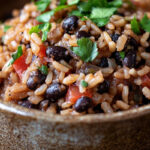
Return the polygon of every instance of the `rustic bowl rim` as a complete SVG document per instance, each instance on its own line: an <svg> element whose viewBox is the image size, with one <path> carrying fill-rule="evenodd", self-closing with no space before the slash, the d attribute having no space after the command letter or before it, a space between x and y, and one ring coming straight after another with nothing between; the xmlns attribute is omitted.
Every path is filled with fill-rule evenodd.
<svg viewBox="0 0 150 150"><path fill-rule="evenodd" d="M39 120L49 122L69 123L80 123L78 122L87 123L94 123L113 122L118 122L126 120L132 119L146 115L150 114L150 104L148 105L142 106L138 108L135 108L130 110L117 112L110 114L91 114L80 116L70 116L72 115L65 116L49 114L47 113L32 109L25 108L15 104L13 104L0 100L0 111L4 112L5 113L10 113L22 118L27 118L33 120Z"/></svg>

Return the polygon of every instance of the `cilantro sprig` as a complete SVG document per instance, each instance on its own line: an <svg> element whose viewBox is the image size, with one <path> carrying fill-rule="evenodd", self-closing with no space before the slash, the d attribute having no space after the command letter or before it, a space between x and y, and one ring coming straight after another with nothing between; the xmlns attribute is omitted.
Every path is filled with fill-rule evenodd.
<svg viewBox="0 0 150 150"><path fill-rule="evenodd" d="M22 56L23 55L22 46L18 46L18 48L16 52L12 54L12 57L8 63L8 65L6 66L8 66L12 65L15 61L16 60Z"/></svg>
<svg viewBox="0 0 150 150"><path fill-rule="evenodd" d="M8 25L4 25L4 32L6 32L13 26Z"/></svg>
<svg viewBox="0 0 150 150"><path fill-rule="evenodd" d="M48 73L48 67L45 65L41 65L43 66L37 68L45 75L49 74Z"/></svg>
<svg viewBox="0 0 150 150"><path fill-rule="evenodd" d="M131 21L131 27L132 31L136 34L140 34L141 33L141 29L145 31L146 32L150 32L150 20L147 15L146 13L143 18L142 17L141 21L138 21L135 16Z"/></svg>
<svg viewBox="0 0 150 150"><path fill-rule="evenodd" d="M61 10L69 7L68 5L61 5L56 8L41 15L36 18L39 22L45 23L50 21L51 17L57 12Z"/></svg>
<svg viewBox="0 0 150 150"><path fill-rule="evenodd" d="M122 5L122 0L115 0L111 2L109 2L106 0L89 0L87 1L83 1L79 2L77 6L78 8L77 10L73 10L70 14L72 15L72 14L82 18L85 16L85 17L91 19L96 25L97 23L97 26L101 27L105 25L109 22L110 17L118 10L116 9Z"/></svg>
<svg viewBox="0 0 150 150"><path fill-rule="evenodd" d="M84 80L81 81L81 86L85 88L88 87L88 83Z"/></svg>
<svg viewBox="0 0 150 150"><path fill-rule="evenodd" d="M110 17L116 12L117 8L121 6L122 4L122 0L116 0L109 2L106 0L89 0L85 1L77 0L68 0L68 4L69 5L65 5L67 1L67 0L60 0L60 2L59 6L52 10L42 14L39 16L37 18L38 21L44 23L49 22L52 16L57 12L61 10L69 7L73 5L77 5L77 9L70 12L70 15L75 15L79 17L81 17L81 19L85 18L89 18L90 19L100 27L104 26L105 25L109 22ZM45 1L49 1L47 0L42 0Z"/></svg>
<svg viewBox="0 0 150 150"><path fill-rule="evenodd" d="M126 52L122 51L120 52L119 53L121 58L124 59L125 57L125 53Z"/></svg>
<svg viewBox="0 0 150 150"><path fill-rule="evenodd" d="M131 21L131 28L134 33L138 34L142 33L140 31L140 25L135 16Z"/></svg>
<svg viewBox="0 0 150 150"><path fill-rule="evenodd" d="M88 62L92 61L96 58L98 54L98 50L96 42L93 43L89 38L82 38L77 41L78 47L73 47L72 49L75 54L80 57L80 59L84 61L84 62Z"/></svg>
<svg viewBox="0 0 150 150"><path fill-rule="evenodd" d="M146 14L145 14L141 21L140 20L140 25L143 30L147 32L150 32L150 20Z"/></svg>
<svg viewBox="0 0 150 150"><path fill-rule="evenodd" d="M35 5L36 5L38 10L42 12L45 11L49 4L50 4L51 0L40 0L36 2L35 1Z"/></svg>
<svg viewBox="0 0 150 150"><path fill-rule="evenodd" d="M68 5L75 5L79 3L81 1L79 0L68 0Z"/></svg>
<svg viewBox="0 0 150 150"><path fill-rule="evenodd" d="M35 33L40 34L38 33L42 32L42 40L43 42L47 40L47 36L49 31L50 31L51 27L51 24L49 23L42 23L44 24L39 24L41 25L34 26L30 29L29 34Z"/></svg>
<svg viewBox="0 0 150 150"><path fill-rule="evenodd" d="M68 0L60 0L59 6L60 5L65 5L67 1Z"/></svg>

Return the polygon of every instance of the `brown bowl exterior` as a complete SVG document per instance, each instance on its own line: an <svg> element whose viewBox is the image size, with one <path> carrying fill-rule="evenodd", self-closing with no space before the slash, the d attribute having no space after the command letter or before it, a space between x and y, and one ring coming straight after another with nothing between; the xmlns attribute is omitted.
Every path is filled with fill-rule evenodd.
<svg viewBox="0 0 150 150"><path fill-rule="evenodd" d="M150 106L147 106L132 110L108 115L91 115L74 117L72 116L66 116L52 115L35 110L31 110L14 105L0 102L0 123L1 121L0 130L0 149L5 150L59 150L57 149L64 150L150 150Z"/></svg>
<svg viewBox="0 0 150 150"><path fill-rule="evenodd" d="M64 117L56 115L52 115L37 111L27 109L0 101L0 150L59 150L57 149L64 150L150 150L150 106L142 107L134 110L130 110L125 112L121 112L110 115L90 115L79 117L68 116ZM1 0L0 18L7 15L13 9L18 8L23 5L30 0Z"/></svg>

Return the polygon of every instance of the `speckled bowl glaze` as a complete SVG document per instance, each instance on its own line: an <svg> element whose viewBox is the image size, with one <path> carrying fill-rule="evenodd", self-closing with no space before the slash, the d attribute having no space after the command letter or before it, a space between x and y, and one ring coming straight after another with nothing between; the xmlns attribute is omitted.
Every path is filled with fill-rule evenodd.
<svg viewBox="0 0 150 150"><path fill-rule="evenodd" d="M74 117L76 116L66 116L52 115L38 111L24 108L15 105L0 101L0 150L65 150L150 150L150 105L127 111L104 115L105 114L90 115ZM28 0L1 0L0 17L6 16L13 9L22 6Z"/></svg>
<svg viewBox="0 0 150 150"><path fill-rule="evenodd" d="M5 103L1 101L0 104L0 123L1 121L0 130L0 149L3 150L56 150L60 149L61 150L150 150L150 106L141 107L137 109L130 110L125 112L120 112L112 114L104 115L90 115L74 117L72 116L66 116L52 115L38 111L24 108L11 104Z"/></svg>

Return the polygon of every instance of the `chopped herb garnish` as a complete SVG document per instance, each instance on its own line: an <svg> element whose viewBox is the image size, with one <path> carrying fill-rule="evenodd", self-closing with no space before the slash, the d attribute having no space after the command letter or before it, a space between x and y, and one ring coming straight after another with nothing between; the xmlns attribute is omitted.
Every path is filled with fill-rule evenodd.
<svg viewBox="0 0 150 150"><path fill-rule="evenodd" d="M60 6L59 6L56 8L41 15L37 17L37 19L39 22L43 22L44 23L49 22L52 16L57 12L61 10L69 7L68 5L62 5Z"/></svg>
<svg viewBox="0 0 150 150"><path fill-rule="evenodd" d="M67 1L68 0L60 0L59 6L60 5L65 5Z"/></svg>
<svg viewBox="0 0 150 150"><path fill-rule="evenodd" d="M38 10L42 12L45 11L49 4L50 4L51 0L40 0L36 2L35 5L37 6Z"/></svg>
<svg viewBox="0 0 150 150"><path fill-rule="evenodd" d="M65 5L67 1L67 0L60 0L60 2L59 6L52 10L42 14L36 18L40 22L49 22L51 18L56 12L69 7L73 5L77 5L77 9L72 11L69 15L75 15L79 17L84 20L85 17L90 19L100 27L104 26L105 25L109 22L109 18L116 12L117 8L121 6L122 4L122 0L116 0L109 2L106 1L108 0L89 0L85 1L75 0L68 0L68 4L69 5ZM42 0L41 1L42 3ZM40 2L39 3L40 5Z"/></svg>
<svg viewBox="0 0 150 150"><path fill-rule="evenodd" d="M81 81L81 86L86 88L87 86L88 88L88 83L84 80Z"/></svg>
<svg viewBox="0 0 150 150"><path fill-rule="evenodd" d="M93 43L89 38L82 38L77 41L78 47L73 47L72 49L75 54L80 57L80 59L84 61L84 62L88 62L92 61L96 58L98 54L98 50L96 42Z"/></svg>
<svg viewBox="0 0 150 150"><path fill-rule="evenodd" d="M20 57L21 57L23 53L22 48L22 46L19 46L17 50L13 55L12 53L12 59L9 61L8 66L9 66L15 62L15 60L16 60Z"/></svg>
<svg viewBox="0 0 150 150"><path fill-rule="evenodd" d="M90 19L95 23L97 24L97 26L101 27L105 25L109 22L109 19L113 14L116 10L116 8L93 8L93 9L91 13Z"/></svg>
<svg viewBox="0 0 150 150"><path fill-rule="evenodd" d="M102 27L106 25L109 21L109 17L105 17L107 18L102 18L90 19L96 24L97 24L98 27Z"/></svg>
<svg viewBox="0 0 150 150"><path fill-rule="evenodd" d="M47 35L48 33L51 28L51 24L50 23L47 23L39 25L39 30L40 28L43 34L42 35L42 40L43 42L47 40Z"/></svg>
<svg viewBox="0 0 150 150"><path fill-rule="evenodd" d="M115 8L93 8L91 14L90 18L92 19L101 18L106 18L112 16L113 14L117 9Z"/></svg>
<svg viewBox="0 0 150 150"><path fill-rule="evenodd" d="M30 34L35 33L39 34L41 30L42 34L43 32L42 36L42 40L43 42L47 40L47 35L51 27L51 24L49 23L46 23L42 24L32 27L29 32Z"/></svg>
<svg viewBox="0 0 150 150"><path fill-rule="evenodd" d="M44 75L47 75L48 73L48 67L44 65L42 65L42 66L38 68Z"/></svg>
<svg viewBox="0 0 150 150"><path fill-rule="evenodd" d="M69 16L74 16L83 17L84 15L78 10L73 10L70 14L69 12Z"/></svg>
<svg viewBox="0 0 150 150"><path fill-rule="evenodd" d="M110 2L109 1L109 6L116 7L121 7L123 3L122 0L114 0Z"/></svg>
<svg viewBox="0 0 150 150"><path fill-rule="evenodd" d="M68 5L73 5L78 4L80 0L68 0Z"/></svg>
<svg viewBox="0 0 150 150"><path fill-rule="evenodd" d="M140 22L141 27L144 31L149 32L150 32L150 20L146 14L145 14L141 21Z"/></svg>
<svg viewBox="0 0 150 150"><path fill-rule="evenodd" d="M125 52L124 51L120 51L122 52L118 52L120 53L120 56L123 60L125 57Z"/></svg>
<svg viewBox="0 0 150 150"><path fill-rule="evenodd" d="M140 22L139 23L135 17L134 16L134 20L133 18L131 22L131 27L134 33L139 34L140 34L140 30L142 29L146 32L150 32L150 20L147 15L146 13Z"/></svg>
<svg viewBox="0 0 150 150"><path fill-rule="evenodd" d="M139 23L135 17L131 20L131 27L132 31L136 34L140 34L140 27Z"/></svg>
<svg viewBox="0 0 150 150"><path fill-rule="evenodd" d="M30 29L29 34L31 35L33 33L39 33L40 32L39 25L35 26L34 26Z"/></svg>
<svg viewBox="0 0 150 150"><path fill-rule="evenodd" d="M78 9L77 10L73 10L70 14L71 15L75 15L79 17L84 18L84 16L85 16L93 21L97 26L101 27L105 25L109 22L110 17L118 10L116 9L122 5L122 0L116 0L109 2L106 1L108 0L89 0L87 1L83 1L78 3L77 6Z"/></svg>
<svg viewBox="0 0 150 150"><path fill-rule="evenodd" d="M4 28L4 32L7 32L8 30L9 29L13 26L5 25Z"/></svg>

